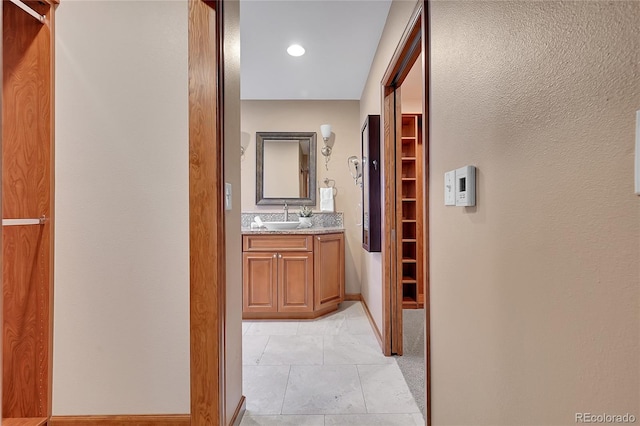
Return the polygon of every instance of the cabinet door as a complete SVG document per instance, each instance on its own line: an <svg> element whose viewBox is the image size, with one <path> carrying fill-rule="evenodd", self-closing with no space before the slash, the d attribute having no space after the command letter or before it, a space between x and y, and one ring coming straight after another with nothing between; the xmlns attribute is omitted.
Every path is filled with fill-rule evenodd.
<svg viewBox="0 0 640 426"><path fill-rule="evenodd" d="M278 254L278 312L309 312L313 311L313 253L309 252L302 253L284 252Z"/></svg>
<svg viewBox="0 0 640 426"><path fill-rule="evenodd" d="M333 304L338 304L344 300L344 238L343 234L327 234L316 236L314 240L314 254L315 258L314 269L314 301L316 310L320 309Z"/></svg>
<svg viewBox="0 0 640 426"><path fill-rule="evenodd" d="M277 254L266 252L249 252L243 254L243 312L277 312Z"/></svg>

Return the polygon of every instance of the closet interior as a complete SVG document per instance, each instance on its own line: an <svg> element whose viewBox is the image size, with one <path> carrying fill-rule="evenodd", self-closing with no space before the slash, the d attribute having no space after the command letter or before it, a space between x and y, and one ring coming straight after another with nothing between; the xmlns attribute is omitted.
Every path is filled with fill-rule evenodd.
<svg viewBox="0 0 640 426"><path fill-rule="evenodd" d="M397 154L398 171L401 175L397 182L397 206L398 258L398 274L402 284L402 309L408 309L424 308L423 259L423 224L422 220L423 192L423 154L421 114L402 114L401 148Z"/></svg>
<svg viewBox="0 0 640 426"><path fill-rule="evenodd" d="M2 398L2 425L37 425L46 424L51 414L53 255L53 188L54 180L53 157L53 115L54 15L55 1L28 1L12 0L2 2L2 136L2 290L3 295Z"/></svg>

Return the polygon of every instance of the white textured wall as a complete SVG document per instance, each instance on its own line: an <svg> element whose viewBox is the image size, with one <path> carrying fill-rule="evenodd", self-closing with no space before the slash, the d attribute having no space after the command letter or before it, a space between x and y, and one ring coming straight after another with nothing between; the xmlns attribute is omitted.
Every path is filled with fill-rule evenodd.
<svg viewBox="0 0 640 426"><path fill-rule="evenodd" d="M187 2L103 1L82 2L66 1L57 8L56 41L56 203L53 415L175 413L189 413L189 279L188 232L188 137Z"/></svg>
<svg viewBox="0 0 640 426"><path fill-rule="evenodd" d="M256 156L255 135L257 131L317 132L317 180L316 184L318 188L324 186L325 177L334 180L338 192L335 198L335 211L344 213L345 239L345 290L347 294L359 294L360 290L362 229L361 224L362 213L360 188L353 183L347 164L347 158L352 155L361 156L360 126L358 119L358 101L256 101L242 100L241 104L242 130L244 139L249 141L241 165L242 191L242 211L283 211L281 206L255 206L255 180ZM331 124L335 140L328 171L325 167L325 157L320 154L323 143L320 124ZM319 211L319 193L316 194L317 205L313 207L314 211ZM293 206L289 212L296 213L298 208Z"/></svg>
<svg viewBox="0 0 640 426"><path fill-rule="evenodd" d="M515 425L575 425L575 412L640 415L640 197L633 194L633 147L635 111L640 108L640 1L538 2L434 1L431 5L431 115L430 168L432 416L434 424ZM443 206L443 173L467 164L477 165L477 205L474 209Z"/></svg>

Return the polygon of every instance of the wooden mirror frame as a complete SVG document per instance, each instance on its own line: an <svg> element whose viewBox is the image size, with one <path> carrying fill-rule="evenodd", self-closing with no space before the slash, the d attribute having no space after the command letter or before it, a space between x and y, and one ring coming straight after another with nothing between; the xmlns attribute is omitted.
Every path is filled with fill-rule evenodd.
<svg viewBox="0 0 640 426"><path fill-rule="evenodd" d="M256 205L281 205L285 204L292 205L316 205L316 144L317 136L315 132L256 132ZM265 140L293 141L309 141L309 197L287 198L265 197L264 192L264 144Z"/></svg>

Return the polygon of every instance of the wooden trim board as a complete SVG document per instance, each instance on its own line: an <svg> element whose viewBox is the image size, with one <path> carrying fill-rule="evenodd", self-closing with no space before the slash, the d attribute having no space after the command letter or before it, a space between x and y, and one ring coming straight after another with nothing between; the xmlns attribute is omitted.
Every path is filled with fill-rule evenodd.
<svg viewBox="0 0 640 426"><path fill-rule="evenodd" d="M374 332L374 334L382 350L384 351L384 344L383 340L382 335L376 324L364 299L363 297L361 300L366 315L371 325Z"/></svg>
<svg viewBox="0 0 640 426"><path fill-rule="evenodd" d="M426 409L426 426L431 426L431 380L430 321L430 279L429 222L429 170L430 166L429 147L430 109L429 98L430 88L429 84L430 80L430 41L429 37L430 31L429 27L430 19L430 0L423 0L421 27L422 37L422 46L423 94L422 135L423 149L422 153L423 159L423 208L422 212L423 224L422 232L423 244L423 269L424 289L425 333L425 387Z"/></svg>
<svg viewBox="0 0 640 426"><path fill-rule="evenodd" d="M225 396L225 300L226 270L224 212L223 150L220 82L221 78L221 1L189 0L188 5L189 141L189 207L190 263L190 376L191 419L194 425L220 424L224 418Z"/></svg>
<svg viewBox="0 0 640 426"><path fill-rule="evenodd" d="M359 293L357 294L345 294L344 299L344 301L362 301L364 302L361 294Z"/></svg>
<svg viewBox="0 0 640 426"><path fill-rule="evenodd" d="M246 397L243 395L240 400L232 417L229 424L232 426L239 426L246 411Z"/></svg>
<svg viewBox="0 0 640 426"><path fill-rule="evenodd" d="M41 426L47 424L47 417L36 417L34 418L6 418L2 419L2 426Z"/></svg>
<svg viewBox="0 0 640 426"><path fill-rule="evenodd" d="M188 414L179 414L177 415L101 415L79 416L52 416L49 424L52 426L191 426L191 416Z"/></svg>

